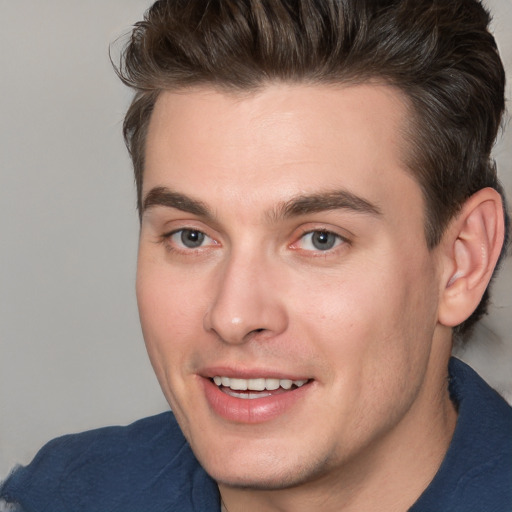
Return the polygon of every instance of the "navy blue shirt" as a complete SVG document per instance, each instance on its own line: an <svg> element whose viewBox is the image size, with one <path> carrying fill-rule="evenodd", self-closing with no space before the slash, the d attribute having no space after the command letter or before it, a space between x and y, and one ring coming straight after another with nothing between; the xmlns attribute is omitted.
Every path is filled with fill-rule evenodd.
<svg viewBox="0 0 512 512"><path fill-rule="evenodd" d="M200 466L183 436L172 414L168 412L138 421L126 427L109 427L74 435L63 436L50 442L39 452L30 465L17 468L0 487L0 498L18 506L12 509L27 512L143 512L171 511L196 512L220 511L220 499L216 484ZM512 512L512 408L469 367L453 358L450 362L450 392L459 414L453 438L444 460L437 474L410 511L417 512Z"/></svg>

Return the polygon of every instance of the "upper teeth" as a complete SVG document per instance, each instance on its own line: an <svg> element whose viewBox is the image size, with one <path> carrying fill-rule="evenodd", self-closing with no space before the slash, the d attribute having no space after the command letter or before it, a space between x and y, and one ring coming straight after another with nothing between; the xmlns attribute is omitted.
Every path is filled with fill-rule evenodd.
<svg viewBox="0 0 512 512"><path fill-rule="evenodd" d="M271 378L263 378L247 379L233 378L221 376L215 376L213 379L216 385L228 387L233 390L250 390L255 391L272 390L276 390L280 387L286 390L291 389L292 385L299 387L305 384L308 380L295 380Z"/></svg>

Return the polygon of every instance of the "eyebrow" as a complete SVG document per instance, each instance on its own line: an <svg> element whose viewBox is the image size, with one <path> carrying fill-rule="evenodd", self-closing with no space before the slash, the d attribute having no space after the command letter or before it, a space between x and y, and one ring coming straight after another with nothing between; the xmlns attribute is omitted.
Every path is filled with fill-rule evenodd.
<svg viewBox="0 0 512 512"><path fill-rule="evenodd" d="M381 216L382 212L378 206L346 190L337 190L307 195L299 195L285 202L279 207L275 211L271 212L271 217L276 219L281 218L287 218L321 212L330 210L345 209L358 213L367 214L374 216Z"/></svg>
<svg viewBox="0 0 512 512"><path fill-rule="evenodd" d="M267 217L273 221L331 210L344 209L359 213L375 216L382 215L380 208L376 205L346 190L336 190L306 195L298 195L282 203L278 207L267 212ZM212 212L205 203L180 193L172 191L165 187L155 187L148 192L143 201L142 214L153 206L161 206L173 208L205 218L213 218Z"/></svg>
<svg viewBox="0 0 512 512"><path fill-rule="evenodd" d="M143 201L142 214L152 207L157 206L162 206L176 209L202 217L211 218L212 216L211 212L207 206L202 202L191 198L183 194L172 191L165 187L155 187L148 192Z"/></svg>

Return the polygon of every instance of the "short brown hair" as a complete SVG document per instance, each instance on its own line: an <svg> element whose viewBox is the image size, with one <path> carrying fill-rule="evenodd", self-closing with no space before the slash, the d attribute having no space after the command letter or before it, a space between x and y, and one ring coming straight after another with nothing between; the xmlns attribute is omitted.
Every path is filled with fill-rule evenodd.
<svg viewBox="0 0 512 512"><path fill-rule="evenodd" d="M413 105L407 165L423 190L426 206L425 236L430 249L437 245L449 221L473 193L485 187L493 187L504 197L490 153L499 129L504 107L505 74L493 37L488 30L490 16L478 0L159 0L147 11L143 20L135 25L117 71L123 82L135 90L135 95L124 121L124 135L134 166L140 213L146 133L153 107L160 92L205 84L227 90L255 90L272 81L296 83L360 83L374 79L398 87ZM486 312L489 294L487 289L479 306L470 318L456 328L457 335L468 333L473 324Z"/></svg>

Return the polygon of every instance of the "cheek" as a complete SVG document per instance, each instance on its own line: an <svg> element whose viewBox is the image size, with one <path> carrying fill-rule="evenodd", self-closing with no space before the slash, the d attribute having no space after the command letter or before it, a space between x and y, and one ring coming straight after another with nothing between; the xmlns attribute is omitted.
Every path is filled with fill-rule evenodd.
<svg viewBox="0 0 512 512"><path fill-rule="evenodd" d="M201 292L182 274L176 275L165 268L155 264L148 264L143 258L139 257L136 286L137 299L141 324L145 343L151 362L161 386L169 400L170 381L178 377L185 370L183 362L187 359L188 350L196 345L192 341L198 339L203 323L203 317L201 299Z"/></svg>
<svg viewBox="0 0 512 512"><path fill-rule="evenodd" d="M183 404L193 403L193 397L189 395L190 377L188 370L194 352L197 348L197 342L201 339L202 321L202 306L198 298L198 292L182 276L170 275L169 270L142 264L139 259L136 287L137 299L141 324L147 351L160 386L170 406L183 428L185 433L189 432L187 417Z"/></svg>
<svg viewBox="0 0 512 512"><path fill-rule="evenodd" d="M353 269L341 272L337 275L328 276L324 279L315 279L303 284L303 289L307 289L307 293L297 291L294 295L295 308L300 311L299 317L303 317L311 326L311 328L325 333L326 338L334 338L340 341L340 348L354 342L360 350L371 341L370 333L376 331L382 334L384 330L388 329L392 319L400 315L406 302L405 291L392 282L390 269L380 271L366 267L360 271Z"/></svg>
<svg viewBox="0 0 512 512"><path fill-rule="evenodd" d="M421 359L426 360L436 317L434 278L430 267L419 262L412 264L396 256L378 264L372 262L325 279L318 279L307 283L308 294L295 293L295 306L301 329L323 354L325 360L334 362L338 367L345 368L344 372L336 372L340 378L353 371L352 379L376 379L383 367L399 369Z"/></svg>
<svg viewBox="0 0 512 512"><path fill-rule="evenodd" d="M179 343L182 338L182 334L188 332L192 335L202 323L200 311L202 307L202 292L199 288L200 281L192 279L184 273L170 272L168 268L147 265L139 261L136 286L137 299L142 326L145 334L148 333L151 343L155 337L159 343L172 339L173 343Z"/></svg>
<svg viewBox="0 0 512 512"><path fill-rule="evenodd" d="M343 279L332 280L310 286L306 301L299 306L301 313L297 315L301 324L298 330L304 333L315 347L315 354L325 366L322 375L327 376L327 382L334 392L325 395L325 406L328 411L339 411L339 416L334 420L336 424L346 423L347 436L355 436L354 443L363 442L365 435L370 431L389 428L411 404L417 393L426 372L435 321L435 302L432 298L432 289L418 288L418 277L401 265L389 265L386 270L380 268L375 272L367 271L354 275L345 275ZM420 307L424 309L423 317L418 317L417 312Z"/></svg>

